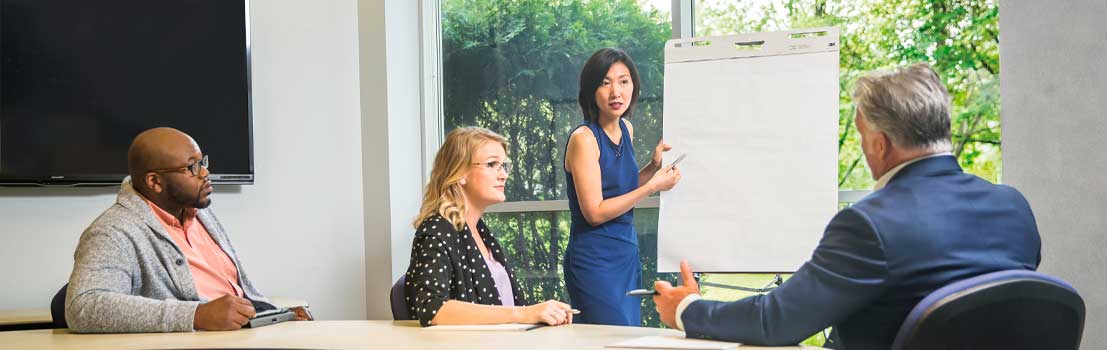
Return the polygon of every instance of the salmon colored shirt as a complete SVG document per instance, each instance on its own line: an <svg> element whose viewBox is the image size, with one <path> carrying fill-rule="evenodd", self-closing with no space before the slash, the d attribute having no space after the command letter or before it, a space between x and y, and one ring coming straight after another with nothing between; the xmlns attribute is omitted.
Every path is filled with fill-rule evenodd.
<svg viewBox="0 0 1107 350"><path fill-rule="evenodd" d="M229 257L215 241L197 217L195 208L186 208L183 217L183 225L180 224L175 216L162 209L147 199L143 198L183 253L188 263L199 296L208 300L214 300L228 294L242 297L244 294L238 282L238 273L237 268Z"/></svg>

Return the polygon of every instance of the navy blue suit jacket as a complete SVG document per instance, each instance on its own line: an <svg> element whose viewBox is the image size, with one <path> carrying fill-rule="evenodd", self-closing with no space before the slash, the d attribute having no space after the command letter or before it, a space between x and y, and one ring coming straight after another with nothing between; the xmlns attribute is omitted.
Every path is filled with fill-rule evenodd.
<svg viewBox="0 0 1107 350"><path fill-rule="evenodd" d="M789 280L769 294L749 297L735 302L697 301L690 304L681 316L688 337L726 340L758 345L793 345L831 325L834 333L826 347L857 349L888 349L907 314L927 294L952 282L994 271L1012 269L1035 270L1040 262L1040 239L1032 212L1024 197L1012 187L993 184L962 171L954 156L940 156L920 160L901 169L883 189L874 192L856 204L839 212L830 222L812 256Z"/></svg>

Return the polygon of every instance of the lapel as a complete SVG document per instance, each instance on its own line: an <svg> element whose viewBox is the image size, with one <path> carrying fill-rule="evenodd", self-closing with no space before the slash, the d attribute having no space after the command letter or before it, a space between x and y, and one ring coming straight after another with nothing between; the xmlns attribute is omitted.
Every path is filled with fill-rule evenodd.
<svg viewBox="0 0 1107 350"><path fill-rule="evenodd" d="M506 261L506 257L503 253L498 241L492 235L490 230L482 219L479 219L477 225L477 232L485 243L489 252L492 256L491 258L500 263L504 268L509 278L511 286L514 301L516 306L521 306L525 305L525 301L521 293L521 291L509 263ZM498 303L500 298L499 291L495 289L494 294ZM476 245L470 234L468 237L470 244ZM490 270L486 268L484 272L491 275ZM479 248L477 252L479 256Z"/></svg>
<svg viewBox="0 0 1107 350"><path fill-rule="evenodd" d="M158 254L164 266L169 266L165 270L182 295L190 300L199 300L198 292L195 287L195 283L190 270L187 266L187 259L180 248L161 223L141 195L134 190L129 176L123 180L116 203L128 210L153 232L156 237L173 247L175 254ZM184 269L174 269L176 259L183 259L186 264ZM184 273L174 273L178 270L182 270Z"/></svg>
<svg viewBox="0 0 1107 350"><path fill-rule="evenodd" d="M177 253L183 255L183 253L179 247L152 211L150 207L137 191L135 191L129 177L123 181L119 195L117 197L117 203L131 212L137 217L149 228L154 232L157 237L168 242L176 249Z"/></svg>
<svg viewBox="0 0 1107 350"><path fill-rule="evenodd" d="M198 209L195 216L208 232L213 241L215 242L231 261L235 268L239 285L245 295L251 297L243 277L244 275L243 269L238 260L237 255L232 248L228 239L224 232L222 227L209 209Z"/></svg>
<svg viewBox="0 0 1107 350"><path fill-rule="evenodd" d="M217 244L236 266L236 270L238 268L237 259L231 252L231 250L222 229L211 216L207 209L198 209L196 212L196 218L204 227L208 232L213 241Z"/></svg>

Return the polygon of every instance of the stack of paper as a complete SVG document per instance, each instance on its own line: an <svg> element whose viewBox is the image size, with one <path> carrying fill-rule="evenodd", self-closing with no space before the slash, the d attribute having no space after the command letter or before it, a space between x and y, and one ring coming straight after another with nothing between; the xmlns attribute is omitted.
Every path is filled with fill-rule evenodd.
<svg viewBox="0 0 1107 350"><path fill-rule="evenodd" d="M740 343L685 338L680 336L648 336L631 339L608 345L605 347L614 348L656 349L698 349L705 350L728 349L734 349L741 345Z"/></svg>
<svg viewBox="0 0 1107 350"><path fill-rule="evenodd" d="M509 323L507 324L473 325L437 325L424 328L425 330L442 331L526 331L544 326L541 324L533 324Z"/></svg>

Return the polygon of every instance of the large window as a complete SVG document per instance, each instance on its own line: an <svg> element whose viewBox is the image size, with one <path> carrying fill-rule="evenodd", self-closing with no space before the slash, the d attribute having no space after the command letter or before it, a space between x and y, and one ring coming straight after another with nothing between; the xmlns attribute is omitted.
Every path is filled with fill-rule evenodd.
<svg viewBox="0 0 1107 350"><path fill-rule="evenodd" d="M483 0L440 0L443 133L460 126L478 125L499 132L509 140L514 167L506 188L508 203L494 208L486 216L490 225L506 246L517 274L524 279L528 298L532 300L553 299L567 300L561 266L563 254L568 242L569 218L563 166L563 152L570 130L583 121L577 100L579 75L582 65L593 52L604 47L621 47L635 59L641 78L641 94L632 121L635 127L634 142L637 160L644 165L660 137L662 126L663 46L672 36L668 0L649 3L630 0L611 1ZM635 212L645 280L656 280L656 199ZM644 305L644 324L657 326L658 320L652 305Z"/></svg>
<svg viewBox="0 0 1107 350"><path fill-rule="evenodd" d="M700 36L836 25L842 30L839 168L840 201L850 202L860 197L850 190L868 190L873 184L860 151L849 94L854 80L867 71L921 61L930 62L942 73L953 97L953 150L966 170L994 182L1000 180L997 7L995 0L601 0L423 0L438 6L438 62L441 66L440 79L430 80L442 97L434 102L443 115L433 132L446 132L460 126L478 125L506 135L515 166L507 184L507 203L493 207L485 217L502 242L531 299L567 299L560 265L568 239L569 218L564 184L563 153L569 131L583 120L577 101L579 69L592 52L603 47L622 47L634 57L641 75L641 96L634 115L636 156L640 163L647 160L662 131L663 46L674 32ZM656 275L657 199L649 199L635 211L645 282L660 278L676 280L671 274ZM772 275L704 275L704 281L758 287ZM649 299L643 305L643 325L658 326L660 322ZM727 300L739 296L718 288L705 288L705 293ZM673 4L679 4L677 20L673 22Z"/></svg>

